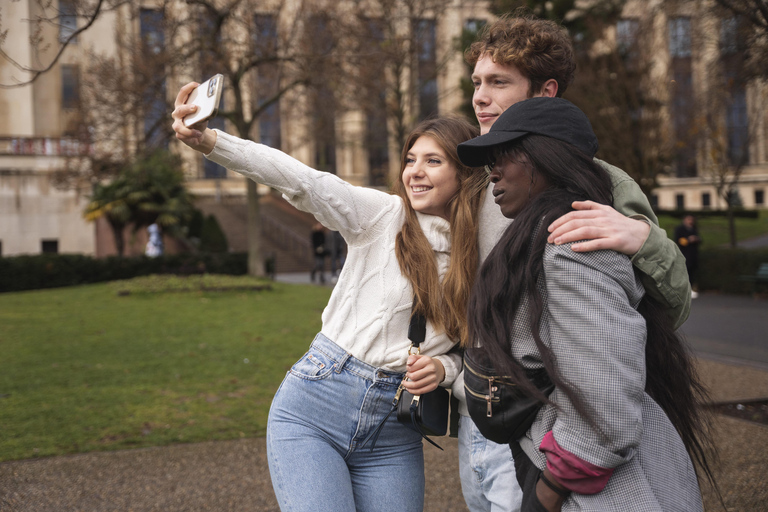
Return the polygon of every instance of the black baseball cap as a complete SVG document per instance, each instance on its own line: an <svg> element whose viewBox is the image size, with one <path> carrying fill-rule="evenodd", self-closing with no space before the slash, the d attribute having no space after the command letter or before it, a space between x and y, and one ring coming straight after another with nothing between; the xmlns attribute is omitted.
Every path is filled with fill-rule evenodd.
<svg viewBox="0 0 768 512"><path fill-rule="evenodd" d="M572 144L593 159L599 145L588 118L578 107L563 98L535 97L515 103L499 116L488 133L459 144L457 149L459 158L463 164L472 167L481 167L492 162L494 152L497 146L506 144L530 134L536 134L546 136Z"/></svg>

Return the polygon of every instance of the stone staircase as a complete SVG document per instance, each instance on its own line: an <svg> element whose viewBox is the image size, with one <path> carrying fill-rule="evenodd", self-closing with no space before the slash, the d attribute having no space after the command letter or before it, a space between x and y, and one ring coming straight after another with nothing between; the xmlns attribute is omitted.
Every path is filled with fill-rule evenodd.
<svg viewBox="0 0 768 512"><path fill-rule="evenodd" d="M316 221L311 214L297 210L276 193L271 193L260 197L260 211L262 218L262 253L264 257L274 256L276 260L276 273L310 272L312 266L310 239L311 227ZM195 204L206 216L212 214L218 221L227 238L230 252L246 252L248 248L247 241L247 206L245 197L226 197L218 202L212 198L202 198Z"/></svg>

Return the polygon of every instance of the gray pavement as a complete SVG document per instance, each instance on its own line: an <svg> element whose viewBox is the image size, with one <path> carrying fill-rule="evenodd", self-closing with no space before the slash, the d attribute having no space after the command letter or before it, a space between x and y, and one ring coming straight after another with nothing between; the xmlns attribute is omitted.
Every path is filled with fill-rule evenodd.
<svg viewBox="0 0 768 512"><path fill-rule="evenodd" d="M756 299L749 296L737 296L703 293L692 301L690 316L681 329L696 354L702 357L731 363L756 367L768 371L768 299Z"/></svg>
<svg viewBox="0 0 768 512"><path fill-rule="evenodd" d="M256 438L231 441L213 442L0 463L0 512L101 512L157 511L172 512L201 511L277 511L266 462L265 439ZM683 329L698 357L699 371L711 391L713 400L719 402L768 397L768 300L703 294L693 302L691 315ZM713 433L723 461L715 471L728 512L765 512L768 501L768 426L722 416L717 416L713 424ZM426 487L426 512L466 511L458 477L456 439L441 438L438 442L445 448L444 452L425 444ZM723 510L711 489L703 486L705 511ZM309 282L309 274L277 276L284 282Z"/></svg>

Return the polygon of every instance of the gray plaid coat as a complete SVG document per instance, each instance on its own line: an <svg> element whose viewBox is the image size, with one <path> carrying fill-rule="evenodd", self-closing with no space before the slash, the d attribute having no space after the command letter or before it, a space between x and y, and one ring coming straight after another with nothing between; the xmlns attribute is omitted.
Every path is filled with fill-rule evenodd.
<svg viewBox="0 0 768 512"><path fill-rule="evenodd" d="M527 435L519 440L523 450L540 469L545 469L546 457L538 448L545 434L551 430L562 448L595 465L615 470L604 490L594 495L571 494L562 508L563 512L580 511L662 512L702 510L702 501L694 469L680 437L663 411L644 391L646 370L644 353L646 332L644 319L635 309L645 293L627 257L613 251L575 253L569 245L557 246L547 244L544 256L544 277L539 285L544 301L544 310L541 320L541 338L553 352L560 372L592 409L594 418L605 434L601 437L575 409L564 393L557 389L549 397L562 408L543 406ZM540 355L527 325L527 302L517 314L512 336L513 356L527 368L541 367Z"/></svg>

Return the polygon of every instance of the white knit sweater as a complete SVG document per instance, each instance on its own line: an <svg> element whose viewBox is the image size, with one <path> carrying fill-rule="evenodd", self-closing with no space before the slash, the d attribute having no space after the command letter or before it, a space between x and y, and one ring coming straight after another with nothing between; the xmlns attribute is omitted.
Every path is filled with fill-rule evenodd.
<svg viewBox="0 0 768 512"><path fill-rule="evenodd" d="M414 294L409 282L401 273L395 252L395 240L405 221L405 209L400 197L368 188L354 186L332 174L315 170L278 150L217 131L217 143L207 158L255 181L277 189L293 206L313 214L326 228L339 231L348 244L348 255L338 282L322 315L322 333L355 357L373 366L404 373L410 344L407 335ZM417 214L420 225L435 252L440 279L447 271L451 244L449 223L441 217ZM429 323L421 353L438 358L445 368L444 386L449 388L461 369L461 356L446 353L456 344L443 333L437 334Z"/></svg>

